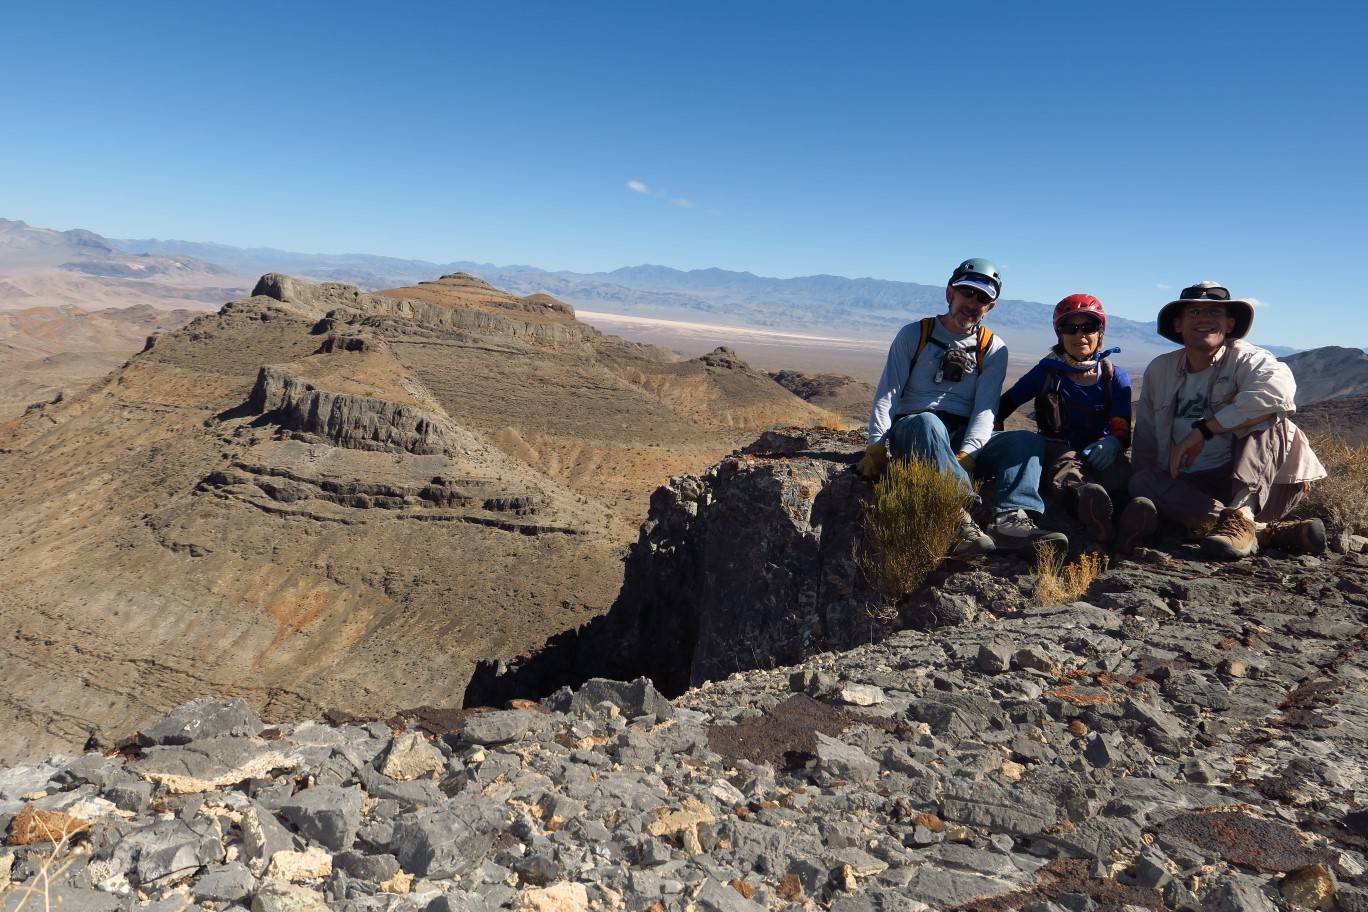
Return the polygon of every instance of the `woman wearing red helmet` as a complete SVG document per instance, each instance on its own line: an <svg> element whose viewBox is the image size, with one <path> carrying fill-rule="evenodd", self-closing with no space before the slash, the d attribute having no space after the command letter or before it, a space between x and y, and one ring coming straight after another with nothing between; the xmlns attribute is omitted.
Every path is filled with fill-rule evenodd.
<svg viewBox="0 0 1368 912"><path fill-rule="evenodd" d="M1071 509L1096 541L1106 544L1116 538L1113 503L1125 499L1131 471L1125 452L1130 442L1132 386L1129 374L1106 359L1120 349L1102 350L1107 318L1102 303L1093 295L1075 294L1062 299L1054 310L1053 322L1058 342L1043 359L1001 396L997 417L998 427L1019 406L1034 399L1036 427L1046 439L1045 477L1056 495ZM1135 546L1123 535L1117 546L1127 551Z"/></svg>

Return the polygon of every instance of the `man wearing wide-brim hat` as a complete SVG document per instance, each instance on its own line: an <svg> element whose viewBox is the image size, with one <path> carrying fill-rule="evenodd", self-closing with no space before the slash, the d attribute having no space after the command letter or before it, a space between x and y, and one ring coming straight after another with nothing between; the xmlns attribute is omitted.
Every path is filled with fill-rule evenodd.
<svg viewBox="0 0 1368 912"><path fill-rule="evenodd" d="M1251 302L1232 298L1226 287L1206 280L1188 287L1160 310L1157 332L1184 348L1158 357L1146 369L1135 417L1132 460L1135 471L1129 488L1136 499L1129 507L1131 524L1155 528L1154 513L1196 532L1210 529L1200 541L1204 553L1232 560L1256 553L1261 545L1317 552L1325 549L1325 529L1320 519L1279 523L1305 494L1310 483L1327 475L1304 434L1292 421L1296 384L1291 370L1271 353L1243 340L1254 322Z"/></svg>

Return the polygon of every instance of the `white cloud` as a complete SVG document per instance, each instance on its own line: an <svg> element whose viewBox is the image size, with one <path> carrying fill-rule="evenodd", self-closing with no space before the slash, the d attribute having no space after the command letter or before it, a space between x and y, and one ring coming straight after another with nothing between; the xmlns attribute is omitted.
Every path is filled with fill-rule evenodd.
<svg viewBox="0 0 1368 912"><path fill-rule="evenodd" d="M1168 291L1173 287L1167 284L1162 283L1158 283L1156 286L1157 289Z"/></svg>
<svg viewBox="0 0 1368 912"><path fill-rule="evenodd" d="M1244 298L1253 308L1260 308L1269 306L1267 303L1255 298L1249 297Z"/></svg>
<svg viewBox="0 0 1368 912"><path fill-rule="evenodd" d="M636 193L668 200L672 205L691 210L698 210L714 216L721 215L720 211L716 209L701 209L700 204L690 199L683 197L668 198L666 190L658 187L654 188L639 180L629 180L625 182L626 188Z"/></svg>

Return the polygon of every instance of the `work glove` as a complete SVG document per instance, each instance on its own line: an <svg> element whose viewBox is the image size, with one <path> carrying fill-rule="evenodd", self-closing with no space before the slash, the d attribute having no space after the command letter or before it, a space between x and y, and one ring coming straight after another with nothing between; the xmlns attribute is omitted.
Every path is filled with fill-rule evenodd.
<svg viewBox="0 0 1368 912"><path fill-rule="evenodd" d="M975 459L964 452L957 453L957 460L966 473L972 476L976 463Z"/></svg>
<svg viewBox="0 0 1368 912"><path fill-rule="evenodd" d="M1119 440L1114 437L1107 436L1085 448L1082 454L1087 463L1094 471L1103 472L1114 463L1122 448Z"/></svg>
<svg viewBox="0 0 1368 912"><path fill-rule="evenodd" d="M869 444L865 450L865 454L855 465L855 471L865 479L873 481L880 477L886 469L888 464L887 450L885 444Z"/></svg>

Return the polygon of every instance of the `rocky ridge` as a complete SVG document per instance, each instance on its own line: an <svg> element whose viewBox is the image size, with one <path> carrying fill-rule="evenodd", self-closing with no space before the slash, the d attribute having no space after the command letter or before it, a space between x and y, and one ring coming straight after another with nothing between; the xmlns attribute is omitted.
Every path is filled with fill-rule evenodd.
<svg viewBox="0 0 1368 912"><path fill-rule="evenodd" d="M363 714L457 699L479 656L511 658L608 607L621 582L621 557L660 478L702 469L770 425L817 420L822 414L735 358L689 360L600 334L554 298L513 296L460 273L385 295L267 274L249 296L150 340L143 350L89 389L33 409L0 430L0 710L0 763L32 758L44 749L136 726L193 697L242 697L268 719L301 718L335 706Z"/></svg>
<svg viewBox="0 0 1368 912"><path fill-rule="evenodd" d="M596 681L499 710L414 709L379 721L346 717L267 726L241 701L198 700L117 744L0 773L2 908L53 899L68 909L184 908L415 910L483 909L836 910L1193 910L1368 909L1368 778L1368 558L1359 553L1295 558L1272 554L1216 566L1181 548L1146 552L1104 574L1079 603L1048 607L1017 601L955 627L894 633L880 642L703 684L669 702L647 682Z"/></svg>

